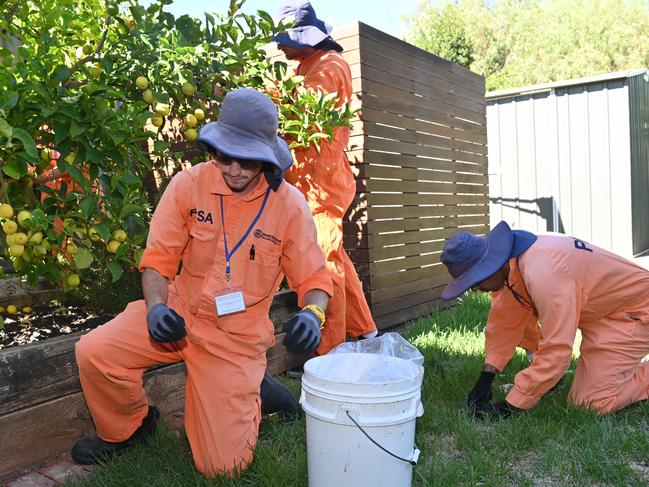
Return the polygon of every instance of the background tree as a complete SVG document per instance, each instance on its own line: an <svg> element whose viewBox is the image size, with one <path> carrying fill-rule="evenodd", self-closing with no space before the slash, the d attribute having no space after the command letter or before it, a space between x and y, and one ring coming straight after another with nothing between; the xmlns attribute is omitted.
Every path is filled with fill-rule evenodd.
<svg viewBox="0 0 649 487"><path fill-rule="evenodd" d="M470 0L445 1L428 0L420 3L418 10L407 18L409 27L408 40L422 48L463 65L485 77L488 90L508 88L649 66L649 2L645 0Z"/></svg>

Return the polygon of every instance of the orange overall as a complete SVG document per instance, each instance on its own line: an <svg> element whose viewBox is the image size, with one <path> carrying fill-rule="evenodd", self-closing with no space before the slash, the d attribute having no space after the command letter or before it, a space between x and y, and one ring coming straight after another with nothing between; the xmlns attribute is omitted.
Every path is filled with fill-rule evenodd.
<svg viewBox="0 0 649 487"><path fill-rule="evenodd" d="M529 410L557 383L569 367L577 329L581 330L580 356L569 397L574 404L590 408L600 413L612 412L649 397L649 363L640 363L649 352L649 272L626 259L583 241L564 235L540 235L535 243L517 259L511 259L510 284L521 296L522 305L510 290L505 288L494 294L486 331L486 362L501 371L509 361L516 346L534 323L539 320L541 337L531 365L516 375L514 386L505 399L513 406Z"/></svg>
<svg viewBox="0 0 649 487"><path fill-rule="evenodd" d="M164 193L155 211L140 269L152 268L170 280L168 305L182 316L186 322L187 336L178 342L160 343L150 338L147 330L145 301L129 303L125 311L111 321L82 337L75 348L82 386L99 438L117 443L130 436L147 413L147 401L142 384L142 372L155 364L185 361L187 369L185 404L185 428L197 469L205 475L231 474L246 467L251 462L261 416L259 388L266 366L266 352L274 343L274 327L268 315L272 299L285 273L290 287L296 291L300 302L309 290L320 289L331 295L333 291L310 212L301 194L289 184L282 184L277 192L271 191L261 217L231 259L230 288L243 290L246 308L244 312L217 317L214 297L226 291L224 230L230 252L244 235L262 206L268 185L262 176L252 192L242 197L233 194L227 186L217 166L208 161L176 175ZM220 199L222 195L224 220L222 225ZM183 270L176 276L181 260Z"/></svg>
<svg viewBox="0 0 649 487"><path fill-rule="evenodd" d="M323 355L344 341L346 335L357 337L375 331L376 327L353 264L343 248L343 237L342 220L356 193L356 183L344 151L348 145L350 129L345 127L335 127L333 141L321 143L319 151L314 145L307 149L299 148L294 149L295 163L285 177L304 194L315 221L319 243L325 254L328 269L334 284L334 294L328 305L326 322L321 342L316 352ZM348 102L352 94L350 67L338 52L318 50L300 62L296 73L305 77L304 85L317 92L338 94L338 106Z"/></svg>

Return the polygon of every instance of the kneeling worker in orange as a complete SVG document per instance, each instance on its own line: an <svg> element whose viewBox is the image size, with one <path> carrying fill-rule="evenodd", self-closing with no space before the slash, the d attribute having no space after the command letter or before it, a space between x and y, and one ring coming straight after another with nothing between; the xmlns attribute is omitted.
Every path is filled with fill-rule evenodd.
<svg viewBox="0 0 649 487"><path fill-rule="evenodd" d="M312 145L307 148L294 148L295 164L285 177L304 194L313 215L317 229L319 243L326 257L328 269L334 285L334 290L321 343L316 354L325 354L345 340L346 336L370 338L377 335L377 328L364 295L362 287L353 264L343 247L343 235L342 220L353 200L356 192L356 183L345 153L351 130L347 127L335 127L332 141L323 141L319 149ZM296 74L304 77L304 86L316 92L326 94L337 93L337 107L349 103L352 95L352 83L350 67L340 53L344 49L330 37L330 28L318 18L310 2L303 0L284 0L279 8L278 19L293 20L292 26L284 33L276 35L273 39L288 60L299 60Z"/></svg>
<svg viewBox="0 0 649 487"><path fill-rule="evenodd" d="M184 362L187 368L185 411L185 429L197 469L208 477L239 472L251 462L261 416L260 387L266 366L266 352L274 343L274 327L268 315L271 302L285 272L290 287L296 291L303 309L284 323L285 344L291 353L309 354L318 346L328 298L333 292L311 214L300 192L282 179L291 162L290 151L277 135L278 121L276 107L266 96L252 89L236 89L225 96L218 121L207 124L200 132L199 143L213 158L174 176L155 210L145 252L141 261L144 300L133 302L117 318L82 337L75 350L84 394L99 436L78 440L71 453L78 463L95 463L99 458L120 453L154 431L159 412L148 404L142 384L142 373L154 364ZM182 271L176 275L181 260Z"/></svg>
<svg viewBox="0 0 649 487"><path fill-rule="evenodd" d="M569 395L571 403L602 413L614 412L649 397L649 362L641 362L649 352L649 271L619 256L576 238L559 234L535 235L528 232L510 229L506 222L501 222L483 238L463 231L447 241L442 254L442 261L453 278L442 294L443 299L453 299L471 288L492 292L492 303L486 330L486 350L485 365L481 377L473 391L475 398L488 398L493 374L504 369L531 324L539 320L541 336L531 364L516 375L513 387L504 401L493 404L477 399L472 406L478 415L507 415L534 407L543 396L556 385L569 367L577 328L581 331L580 356Z"/></svg>

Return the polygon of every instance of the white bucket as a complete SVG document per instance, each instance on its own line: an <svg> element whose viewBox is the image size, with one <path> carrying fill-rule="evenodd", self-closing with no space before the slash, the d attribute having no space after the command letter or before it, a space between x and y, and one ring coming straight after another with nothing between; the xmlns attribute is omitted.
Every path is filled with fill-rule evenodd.
<svg viewBox="0 0 649 487"><path fill-rule="evenodd" d="M300 402L306 414L308 477L308 487L384 486L389 487L410 486L412 481L412 468L420 454L414 445L415 419L423 414L420 390L423 376L422 368L409 361L389 356L357 353L335 353L314 358L306 362L302 379L302 391Z"/></svg>

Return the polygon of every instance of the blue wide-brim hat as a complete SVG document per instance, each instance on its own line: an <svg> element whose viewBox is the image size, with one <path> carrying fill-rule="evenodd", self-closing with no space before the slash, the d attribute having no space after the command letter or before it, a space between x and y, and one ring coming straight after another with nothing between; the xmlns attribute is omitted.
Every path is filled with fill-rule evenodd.
<svg viewBox="0 0 649 487"><path fill-rule="evenodd" d="M272 40L277 43L288 47L300 49L308 47L313 47L328 39L327 48L342 52L343 48L330 37L332 28L323 21L317 18L315 11L309 1L297 0L287 0L279 7L277 15L277 20L293 20L293 24L291 28L287 29L287 32L274 35Z"/></svg>
<svg viewBox="0 0 649 487"><path fill-rule="evenodd" d="M253 89L241 88L229 92L224 98L218 120L207 124L201 128L198 138L199 149L207 150L212 149L234 159L255 160L269 163L278 169L282 176L289 168L293 161L289 147L283 139L277 135L278 125L278 117L277 108L267 96Z"/></svg>
<svg viewBox="0 0 649 487"><path fill-rule="evenodd" d="M459 233L452 237L445 245L442 253L441 260L446 266L452 278L442 293L442 299L449 300L456 298L477 284L493 275L501 269L509 259L520 256L525 251L537 240L537 236L529 232L521 230L512 230L505 221L501 221L489 232L483 237L474 235L465 231Z"/></svg>

